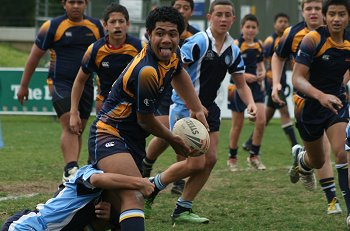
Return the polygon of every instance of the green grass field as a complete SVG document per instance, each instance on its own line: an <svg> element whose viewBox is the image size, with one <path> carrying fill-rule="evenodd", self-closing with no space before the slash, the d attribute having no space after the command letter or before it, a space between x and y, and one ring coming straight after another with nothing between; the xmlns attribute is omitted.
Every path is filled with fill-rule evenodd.
<svg viewBox="0 0 350 231"><path fill-rule="evenodd" d="M194 202L194 211L210 219L210 223L206 225L189 225L179 224L172 228L170 218L178 196L170 194L170 187L160 194L155 202L152 217L146 220L146 227L148 231L180 230L195 231L232 230L236 231L267 230L281 231L294 230L327 230L331 231L346 230L345 222L346 208L339 189L338 193L343 211L343 214L332 216L326 215L326 201L320 188L313 192L307 192L300 184L292 185L289 181L287 170L291 161L290 152L290 147L281 128L278 120L273 120L266 131L262 148L262 160L267 167L267 171L255 171L248 168L245 160L248 154L240 148L239 153L239 163L241 171L233 173L228 170L226 163L228 148L228 134L230 126L230 120L222 120L221 135L218 153L218 161L209 180ZM26 208L33 208L38 203L43 202L51 197L60 181L63 169L63 161L59 146L60 132L60 126L53 116L0 116L5 147L0 150L0 224L16 211ZM156 163L154 173L164 170L168 166L176 159L170 147ZM80 165L84 164L87 158L87 131L85 131L84 145L82 151ZM247 123L241 138L241 143L252 129L252 124ZM18 198L8 199L12 196L18 196Z"/></svg>
<svg viewBox="0 0 350 231"><path fill-rule="evenodd" d="M346 208L339 189L338 193L344 214L332 216L326 215L326 201L320 188L314 192L307 192L300 184L294 185L290 184L287 171L291 161L290 154L290 147L283 133L278 120L273 120L266 130L262 148L262 159L268 170L260 172L249 169L245 161L247 153L240 149L239 158L240 172L232 173L227 169L226 162L228 147L228 134L230 126L230 120L222 120L221 135L218 154L218 161L209 180L194 202L194 210L201 215L210 218L210 223L206 225L178 225L172 228L170 219L170 215L174 208L177 196L170 194L170 187L160 194L155 202L152 217L146 220L146 227L148 231L162 231L170 229L176 231L226 231L230 230L237 231L285 231L294 230L317 231L322 230L333 231L346 230L345 224ZM60 150L60 125L53 116L1 116L0 118L5 146L0 152L0 225L15 212L26 208L31 209L37 204L45 201L50 198L60 182L63 169L63 160ZM29 53L14 49L8 44L0 43L0 67L23 67ZM175 160L175 156L170 148L159 159L155 166L154 173L164 170L168 166ZM86 130L80 164L84 164L87 158L87 150L86 146L87 134ZM241 138L241 143L252 129L252 125L247 123Z"/></svg>

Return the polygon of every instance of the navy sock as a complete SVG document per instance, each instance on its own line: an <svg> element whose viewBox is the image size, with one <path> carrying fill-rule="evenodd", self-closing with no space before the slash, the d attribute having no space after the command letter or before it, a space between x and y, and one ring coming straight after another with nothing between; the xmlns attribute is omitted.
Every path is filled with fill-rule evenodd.
<svg viewBox="0 0 350 231"><path fill-rule="evenodd" d="M297 144L298 144L295 133L293 127L294 126L290 123L287 124L283 126L282 127L286 135L287 135L292 147Z"/></svg>
<svg viewBox="0 0 350 231"><path fill-rule="evenodd" d="M143 163L146 167L151 168L152 168L152 167L156 160L152 160L148 158L147 159L147 155L143 160Z"/></svg>
<svg viewBox="0 0 350 231"><path fill-rule="evenodd" d="M327 199L327 202L330 203L332 202L333 198L336 198L336 190L335 181L334 177L332 177L328 178L320 179L319 182L323 191L324 191L325 195Z"/></svg>
<svg viewBox="0 0 350 231"><path fill-rule="evenodd" d="M304 160L305 150L302 154L302 158L299 159L299 166L300 166L302 171L307 172L311 171L312 169L308 166L306 164Z"/></svg>
<svg viewBox="0 0 350 231"><path fill-rule="evenodd" d="M249 145L252 145L252 141L253 133L251 133L251 134L248 139L247 139L245 143Z"/></svg>
<svg viewBox="0 0 350 231"><path fill-rule="evenodd" d="M67 163L65 167L64 166L64 171L67 172L68 172L68 170L72 169L74 167L79 167L77 161L74 161Z"/></svg>
<svg viewBox="0 0 350 231"><path fill-rule="evenodd" d="M177 201L175 210L174 210L173 214L176 215L180 214L186 211L190 211L192 208L192 201L187 201L182 199L182 197L180 197Z"/></svg>
<svg viewBox="0 0 350 231"><path fill-rule="evenodd" d="M229 158L237 158L237 156L238 148L235 149L231 148L230 147L229 154Z"/></svg>
<svg viewBox="0 0 350 231"><path fill-rule="evenodd" d="M259 155L260 147L260 145L253 145L252 143L251 148L250 152L249 150L250 156L251 157L253 157Z"/></svg>
<svg viewBox="0 0 350 231"><path fill-rule="evenodd" d="M131 231L129 230L136 231L143 231L145 230L144 219L144 213L142 210L138 209L131 209L129 210L123 211L120 216L119 221L121 229L121 231Z"/></svg>
<svg viewBox="0 0 350 231"><path fill-rule="evenodd" d="M345 201L348 212L347 214L349 214L350 212L350 191L348 185L348 164L337 164L336 167L338 174L338 176L339 186L342 192L343 197Z"/></svg>

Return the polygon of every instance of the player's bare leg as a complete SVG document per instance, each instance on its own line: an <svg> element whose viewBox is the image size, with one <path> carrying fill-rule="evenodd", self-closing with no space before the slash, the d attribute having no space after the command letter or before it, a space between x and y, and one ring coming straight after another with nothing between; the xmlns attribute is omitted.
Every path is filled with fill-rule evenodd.
<svg viewBox="0 0 350 231"><path fill-rule="evenodd" d="M266 124L266 119L265 104L263 103L257 103L256 105L258 110L257 117L256 116L255 126L252 139L252 144L251 148L249 152L250 156L247 160L250 165L258 170L265 170L266 168L264 164L262 163L260 155L260 149Z"/></svg>
<svg viewBox="0 0 350 231"><path fill-rule="evenodd" d="M238 171L237 161L238 147L239 138L244 124L244 114L243 112L239 112L231 111L231 126L229 140L229 157L227 161L227 164L229 168L232 172Z"/></svg>
<svg viewBox="0 0 350 231"><path fill-rule="evenodd" d="M166 150L169 145L164 139L157 137L153 137L149 144L148 144L146 152L146 158L144 158L143 163L143 174L141 174L145 177L150 177L153 166L153 165L159 156ZM156 117L162 124L168 128L169 128L169 117L168 115L164 115L162 116L158 116Z"/></svg>

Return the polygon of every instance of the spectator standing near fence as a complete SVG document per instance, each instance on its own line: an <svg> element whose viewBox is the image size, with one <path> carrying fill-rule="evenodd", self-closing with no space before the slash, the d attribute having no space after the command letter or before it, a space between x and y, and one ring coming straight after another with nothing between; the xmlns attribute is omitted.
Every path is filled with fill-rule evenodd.
<svg viewBox="0 0 350 231"><path fill-rule="evenodd" d="M47 21L41 26L34 44L33 45L23 73L20 88L17 94L19 102L23 105L25 100L28 100L28 86L31 78L40 60L48 49L55 52L55 63L54 74L52 77L54 88L52 102L55 109L61 125L61 148L65 164L63 176L63 182L74 176L78 168L78 163L82 142L82 136L71 132L69 124L70 118L71 91L75 78L77 74L84 54L89 45L104 36L104 30L99 20L83 15L89 0L62 0L62 5L66 12L64 15L55 18ZM79 115L82 120L82 131L83 131L92 109L93 99L93 83L91 75L86 83L83 94L79 103Z"/></svg>

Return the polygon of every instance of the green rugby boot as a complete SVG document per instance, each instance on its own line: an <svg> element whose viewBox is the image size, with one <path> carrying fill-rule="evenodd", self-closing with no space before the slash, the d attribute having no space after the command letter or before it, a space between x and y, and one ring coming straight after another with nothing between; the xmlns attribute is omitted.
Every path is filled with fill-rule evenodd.
<svg viewBox="0 0 350 231"><path fill-rule="evenodd" d="M209 219L202 217L201 217L196 214L191 210L187 211L186 211L179 214L174 214L174 213L171 215L173 227L177 223L199 223L205 224L209 223Z"/></svg>

